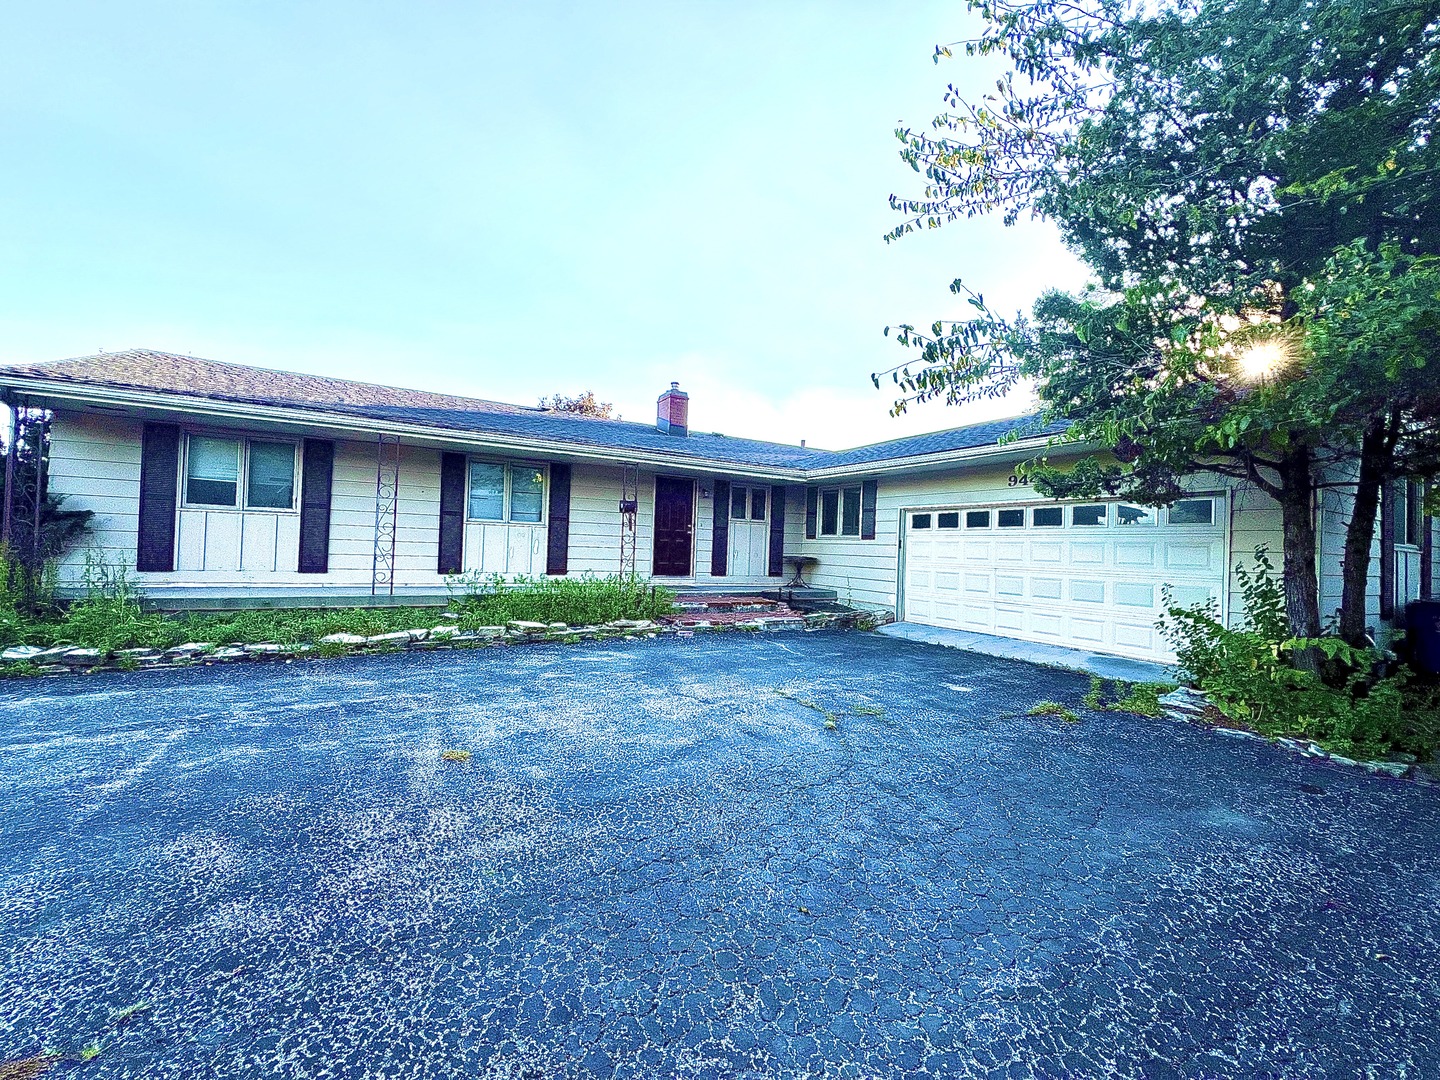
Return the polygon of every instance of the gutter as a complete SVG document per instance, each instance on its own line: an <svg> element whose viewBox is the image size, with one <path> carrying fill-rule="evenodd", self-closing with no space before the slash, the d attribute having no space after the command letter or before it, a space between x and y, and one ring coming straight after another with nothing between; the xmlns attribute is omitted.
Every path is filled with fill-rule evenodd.
<svg viewBox="0 0 1440 1080"><path fill-rule="evenodd" d="M720 461L712 458L612 447L599 447L551 439L479 432L458 432L454 429L360 417L351 418L290 406L265 406L171 393L45 380L29 376L14 378L0 369L0 385L24 394L95 407L131 406L166 413L185 413L222 418L288 423L352 436L382 434L423 439L443 446L471 450L481 447L588 462L646 465L663 469L681 467L716 476L742 475L757 479L800 484L892 473L953 463L985 462L1031 451L1047 445L1049 436L1036 436L1014 442L917 455L885 461L839 465L814 469Z"/></svg>

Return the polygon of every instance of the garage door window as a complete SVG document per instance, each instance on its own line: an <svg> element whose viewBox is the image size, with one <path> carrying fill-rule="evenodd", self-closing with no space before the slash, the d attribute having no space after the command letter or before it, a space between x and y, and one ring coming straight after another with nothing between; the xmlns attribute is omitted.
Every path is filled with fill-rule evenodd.
<svg viewBox="0 0 1440 1080"><path fill-rule="evenodd" d="M1187 499L1176 502L1171 508L1169 514L1170 525L1214 525L1214 500L1207 498L1203 499Z"/></svg>
<svg viewBox="0 0 1440 1080"><path fill-rule="evenodd" d="M1032 510L1032 522L1035 527L1044 528L1051 528L1063 526L1064 515L1062 507L1039 507Z"/></svg>
<svg viewBox="0 0 1440 1080"><path fill-rule="evenodd" d="M931 526L932 515L928 514L912 514L912 528L917 529L929 529Z"/></svg>
<svg viewBox="0 0 1440 1080"><path fill-rule="evenodd" d="M938 513L938 520L937 524L940 529L955 529L959 527L959 512Z"/></svg>
<svg viewBox="0 0 1440 1080"><path fill-rule="evenodd" d="M1157 515L1153 508L1146 507L1133 504L1121 503L1117 505L1117 522L1119 526L1148 525L1153 525L1157 523Z"/></svg>
<svg viewBox="0 0 1440 1080"><path fill-rule="evenodd" d="M1022 528L1024 524L1025 514L1023 510L1015 509L1013 510L1001 510L997 512L997 524L999 528Z"/></svg>
<svg viewBox="0 0 1440 1080"><path fill-rule="evenodd" d="M1071 510L1071 524L1076 527L1104 527L1107 523L1107 506L1103 504L1074 505Z"/></svg>
<svg viewBox="0 0 1440 1080"><path fill-rule="evenodd" d="M989 510L980 510L978 511L967 511L965 517L965 527L968 529L982 529L990 527L991 513Z"/></svg>

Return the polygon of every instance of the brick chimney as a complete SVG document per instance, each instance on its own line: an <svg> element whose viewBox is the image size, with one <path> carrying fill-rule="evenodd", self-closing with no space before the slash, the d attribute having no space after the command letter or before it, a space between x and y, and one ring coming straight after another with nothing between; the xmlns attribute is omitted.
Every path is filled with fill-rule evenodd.
<svg viewBox="0 0 1440 1080"><path fill-rule="evenodd" d="M688 394L680 390L678 382L672 382L669 389L659 397L657 404L657 427L660 432L676 436L685 437L688 433Z"/></svg>

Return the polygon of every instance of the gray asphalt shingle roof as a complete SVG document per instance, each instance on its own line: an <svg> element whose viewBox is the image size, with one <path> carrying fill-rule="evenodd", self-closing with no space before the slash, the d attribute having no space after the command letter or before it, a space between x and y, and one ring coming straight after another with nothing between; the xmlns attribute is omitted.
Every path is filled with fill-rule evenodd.
<svg viewBox="0 0 1440 1080"><path fill-rule="evenodd" d="M539 408L219 362L151 350L128 350L95 356L0 368L0 376L172 394L263 406L290 408L470 433L541 439L584 446L659 453L721 463L809 470L876 463L993 445L1010 432L1039 435L1062 431L1063 425L1038 428L1034 416L986 422L836 452L694 431L683 439L661 433L651 424L577 416Z"/></svg>

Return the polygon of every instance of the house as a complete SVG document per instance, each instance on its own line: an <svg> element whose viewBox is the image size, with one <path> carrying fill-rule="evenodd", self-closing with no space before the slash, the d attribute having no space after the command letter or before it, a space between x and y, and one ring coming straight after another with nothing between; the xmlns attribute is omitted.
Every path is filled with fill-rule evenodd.
<svg viewBox="0 0 1440 1080"><path fill-rule="evenodd" d="M684 589L773 590L788 577L787 556L809 557L806 580L855 606L893 611L902 619L1153 660L1170 658L1156 625L1166 592L1181 605L1213 599L1228 619L1239 614L1233 567L1261 545L1281 551L1279 508L1262 493L1218 476L1194 476L1187 496L1166 509L1109 500L1058 502L1036 496L1015 470L1054 434L1031 418L979 424L835 452L691 431L687 395L674 384L660 395L654 425L575 416L538 408L234 365L154 351L131 351L0 369L0 389L12 403L51 414L48 489L95 513L90 549L69 554L60 568L62 588L80 589L87 558L129 568L149 597L170 606L255 602L332 603L374 594L398 599L443 596L450 575L563 575L632 573ZM1373 611L1377 620L1433 586L1433 522L1420 518L1418 491L1396 491L1374 578ZM1323 611L1337 607L1346 504L1332 490L1318 507Z"/></svg>

